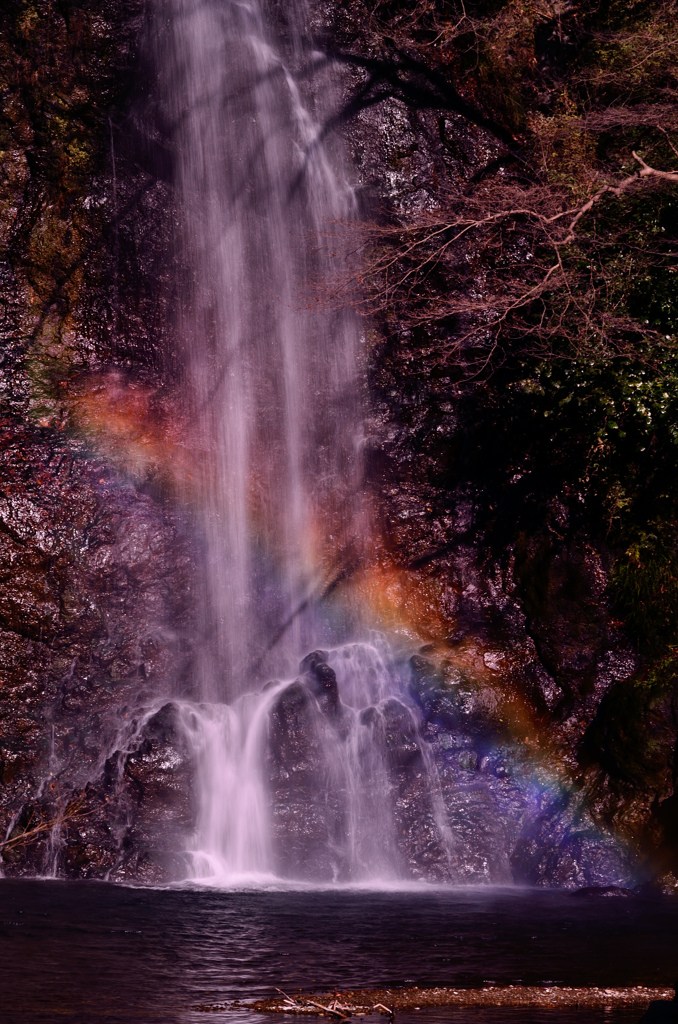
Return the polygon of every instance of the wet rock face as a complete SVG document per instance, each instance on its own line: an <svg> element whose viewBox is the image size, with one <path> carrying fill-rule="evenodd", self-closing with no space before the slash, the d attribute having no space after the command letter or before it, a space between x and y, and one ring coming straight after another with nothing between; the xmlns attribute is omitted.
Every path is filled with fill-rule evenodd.
<svg viewBox="0 0 678 1024"><path fill-rule="evenodd" d="M630 849L607 829L594 821L584 793L538 763L529 749L511 737L492 694L454 670L441 675L424 657L412 658L411 693L423 715L422 733L431 745L451 839L451 871L456 880L576 888L580 886L608 884L633 885L637 880L637 865Z"/></svg>
<svg viewBox="0 0 678 1024"><path fill-rule="evenodd" d="M160 693L189 692L195 553L180 512L168 508L145 477L133 485L73 436L66 391L78 376L116 365L124 373L147 372L159 383L166 352L169 187L146 161L129 101L139 81L144 5L136 0L98 0L87 6L38 0L30 5L11 2L3 9L0 45L0 148L4 154L0 187L0 679L0 852L5 873L55 872L101 877L115 869L122 877L157 878L174 870L157 850L173 850L179 840L160 836L162 818L176 825L178 837L189 810L175 808L160 780L176 775L176 785L186 791L182 745L146 722L144 735L121 734Z"/></svg>
<svg viewBox="0 0 678 1024"><path fill-rule="evenodd" d="M435 792L431 787L431 781L436 782L425 762L425 756L419 733L419 723L409 707L394 697L380 705L381 737L376 730L371 742L383 742L386 748L397 849L404 869L412 877L438 882L454 880L453 866L441 832L442 820L436 820Z"/></svg>
<svg viewBox="0 0 678 1024"><path fill-rule="evenodd" d="M177 723L175 707L170 703L155 711L120 714L118 733L112 746L117 746L85 783L82 775L79 786L67 796L62 790L62 780L67 772L48 780L37 799L24 804L10 837L26 833L28 840L9 846L4 854L6 874L56 874L71 877L105 878L120 881L131 880L152 884L186 876L188 868L184 851L195 824L194 767ZM37 831L32 839L28 834L31 827Z"/></svg>
<svg viewBox="0 0 678 1024"><path fill-rule="evenodd" d="M70 873L103 873L118 856L106 809L93 796L107 758L114 750L123 706L136 707L158 694L184 685L191 654L190 644L192 559L190 543L178 519L116 477L105 464L84 456L78 445L8 419L0 425L0 574L6 582L0 607L0 762L2 773L0 796L0 833L14 839L2 855L13 873L46 870L45 858ZM77 842L78 855L45 847L44 828L74 802L79 803L74 821L85 815L88 839ZM38 828L35 841L20 842L20 832ZM110 836L95 840L94 833L101 829ZM133 783L131 761L125 785Z"/></svg>
<svg viewBox="0 0 678 1024"><path fill-rule="evenodd" d="M62 419L58 381L68 379L70 373L116 360L127 366L160 366L165 347L168 187L141 165L141 146L135 143L129 101L140 79L139 54L146 6L138 0L96 0L86 6L69 0L56 6L48 0L26 3L10 0L3 7L0 51L0 149L3 155L0 179L0 287L3 313L0 319L0 401L9 411L57 423Z"/></svg>
<svg viewBox="0 0 678 1024"><path fill-rule="evenodd" d="M570 889L581 887L616 885L626 887L634 877L631 857L610 837L602 836L596 832L592 822L578 822L570 810L556 804L547 813L529 824L519 839L511 855L512 878L516 883Z"/></svg>
<svg viewBox="0 0 678 1024"><path fill-rule="evenodd" d="M144 722L129 752L114 755L109 775L113 788L116 774L118 778L116 791L107 798L117 801L116 813L120 838L117 861L109 877L115 880L137 880L151 883L186 877L189 872L188 860L184 852L195 827L196 794L194 790L195 766L181 729L178 725L176 707L169 702Z"/></svg>
<svg viewBox="0 0 678 1024"><path fill-rule="evenodd" d="M327 664L327 653L322 651L315 651L305 657L299 667L300 672L306 677L307 684L318 700L320 707L329 718L336 718L340 711L340 703L336 675L332 668Z"/></svg>
<svg viewBox="0 0 678 1024"><path fill-rule="evenodd" d="M328 710L325 692L317 696L317 686L302 678L286 688L277 699L270 713L268 757L268 777L272 796L273 840L279 871L284 876L322 881L334 879L339 868L332 850L340 845L345 830L341 794L334 785L324 745L333 742L333 724L325 718ZM329 666L324 665L325 683L331 683ZM331 714L337 705L333 701Z"/></svg>
<svg viewBox="0 0 678 1024"><path fill-rule="evenodd" d="M583 538L568 543L550 534L539 534L521 541L515 552L515 577L526 616L526 625L536 645L541 662L557 686L560 699L548 709L567 728L576 729L591 721L607 692L616 683L630 678L638 666L638 658L609 610L607 567L601 552Z"/></svg>
<svg viewBox="0 0 678 1024"><path fill-rule="evenodd" d="M445 679L425 657L412 658L409 689L356 713L337 696L328 707L325 690L317 684L316 673L335 694L338 683L322 652L315 652L301 663L302 676L279 694L271 707L267 761L273 818L273 842L281 875L321 881L407 877L435 882L545 885L573 889L588 886L635 884L633 860L625 846L594 823L581 797L556 782L535 777L533 762L520 745L510 740L487 696L462 678Z"/></svg>

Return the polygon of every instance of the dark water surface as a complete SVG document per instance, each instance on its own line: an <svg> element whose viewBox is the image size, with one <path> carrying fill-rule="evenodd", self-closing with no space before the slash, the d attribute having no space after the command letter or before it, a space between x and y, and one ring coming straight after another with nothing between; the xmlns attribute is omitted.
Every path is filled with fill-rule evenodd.
<svg viewBox="0 0 678 1024"><path fill-rule="evenodd" d="M389 985L480 986L485 982L615 986L672 984L678 971L678 900L580 898L545 891L507 890L327 891L217 891L205 889L136 889L91 882L0 880L0 1020L3 1024L165 1022L180 1024L224 1021L262 1024L262 1017L197 1012L195 1006L268 993L274 989L376 987ZM566 1021L636 1021L641 1011L449 1010L400 1015L400 1024L471 1024L559 1024Z"/></svg>

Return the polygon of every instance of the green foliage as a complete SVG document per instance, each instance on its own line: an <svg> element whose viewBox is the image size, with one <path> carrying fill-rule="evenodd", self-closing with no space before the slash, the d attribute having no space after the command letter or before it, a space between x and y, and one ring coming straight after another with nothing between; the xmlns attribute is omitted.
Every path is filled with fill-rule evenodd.
<svg viewBox="0 0 678 1024"><path fill-rule="evenodd" d="M667 524L659 523L661 532L653 533L640 530L637 542L632 543L618 562L613 577L617 604L627 623L646 651L663 653L678 644L678 560L675 549L675 537L668 532Z"/></svg>
<svg viewBox="0 0 678 1024"><path fill-rule="evenodd" d="M5 0L0 17L0 258L11 267L24 297L17 315L17 333L22 336L21 354L15 355L31 388L30 409L39 420L50 421L56 393L49 394L55 366L82 365L92 354L92 339L114 344L111 295L119 296L117 267L120 261L119 184L128 180L124 159L114 153L115 135L128 99L135 63L141 5L138 0L95 0L85 6L73 0Z"/></svg>
<svg viewBox="0 0 678 1024"><path fill-rule="evenodd" d="M667 656L653 664L647 672L632 678L613 688L604 699L598 714L587 731L583 747L606 771L611 777L633 788L639 786L647 793L670 792L670 766L667 762L667 754L670 750L671 723L668 702L675 683L676 657L671 651Z"/></svg>
<svg viewBox="0 0 678 1024"><path fill-rule="evenodd" d="M527 449L532 489L539 495L541 481L551 481L550 493L542 493L544 503L552 494L568 497L588 530L618 553L612 575L614 601L641 649L651 657L662 657L670 646L678 643L678 478L678 351L668 346L661 352L653 351L654 364L627 358L599 362L574 360L544 363L530 376L514 385L531 404L530 410L518 399L514 424L519 424L520 436L512 435L518 451ZM536 434L538 418L546 420L546 433Z"/></svg>

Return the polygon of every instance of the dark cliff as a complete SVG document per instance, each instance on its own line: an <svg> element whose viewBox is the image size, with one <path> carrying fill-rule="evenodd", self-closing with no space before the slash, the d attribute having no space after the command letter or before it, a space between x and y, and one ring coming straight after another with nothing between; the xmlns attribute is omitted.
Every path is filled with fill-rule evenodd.
<svg viewBox="0 0 678 1024"><path fill-rule="evenodd" d="M504 869L520 881L571 884L598 878L577 868L593 826L614 831L636 851L636 877L675 887L678 874L676 618L678 589L675 462L678 415L674 345L675 180L645 175L615 199L605 195L571 240L543 228L549 217L570 225L585 202L635 174L637 150L650 168L675 175L675 66L658 42L654 21L671 34L671 6L571 5L550 15L513 4L479 4L460 13L447 6L383 4L372 18L359 2L317 18L315 43L336 61L346 100L335 125L355 163L364 230L356 230L361 262L346 290L367 318L370 402L367 473L381 524L378 557L383 572L398 573L400 602L428 648L414 672L413 692L440 753L446 800L470 791L479 802L503 787L517 749L559 770L567 783L525 833L494 837L513 851ZM181 872L179 850L195 819L191 774L171 705L160 708L159 696L190 696L195 639L192 621L201 553L175 483L181 366L172 344L172 139L152 108L152 71L143 58L144 4L36 2L5 7L0 55L2 179L0 183L1 278L0 621L0 828L5 872L62 871L148 880ZM404 756L393 761L408 840L404 856L421 860L422 836L406 814L422 798ZM281 834L287 828L280 805L305 800L302 784L277 779L290 743L271 767ZM312 713L303 687L276 710L275 730ZM458 802L455 821L471 835L474 810ZM395 708L389 721L395 748L408 747ZM119 411L115 430L99 428L103 407ZM488 761L489 735L506 753Z"/></svg>
<svg viewBox="0 0 678 1024"><path fill-rule="evenodd" d="M195 557L183 515L162 500L163 480L141 424L125 419L124 403L162 401L168 381L163 369L166 292L164 285L166 186L141 166L129 121L132 84L138 90L141 73L137 53L144 26L141 4L8 4L3 10L0 66L2 162L2 337L1 374L2 400L0 570L2 575L0 721L1 823L5 872L40 873L53 870L56 841L62 870L75 875L99 874L134 860L133 876L144 877L143 863L153 861L153 840L145 835L144 801L153 789L153 722L138 734L123 724L159 692L187 691ZM105 372L114 368L123 444L136 446L139 456L124 465L97 454L73 416L86 394L92 400L84 416L96 415L97 394L109 394ZM90 780L102 779L99 792Z"/></svg>

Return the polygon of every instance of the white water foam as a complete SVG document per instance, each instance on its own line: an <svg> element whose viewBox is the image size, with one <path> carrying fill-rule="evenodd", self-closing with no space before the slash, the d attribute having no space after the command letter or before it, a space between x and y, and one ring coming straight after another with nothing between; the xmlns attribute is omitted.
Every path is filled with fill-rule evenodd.
<svg viewBox="0 0 678 1024"><path fill-rule="evenodd" d="M311 698L312 711L305 722L306 738L315 752L312 767L320 792L311 794L315 812L343 822L341 834L328 835L329 862L336 864L334 883L398 887L404 876L403 862L397 843L391 737L388 730L388 709L394 700L393 691L400 682L386 643L353 643L328 652L327 662L336 672L341 707L338 718L329 718ZM190 852L194 879L205 884L231 887L276 885L283 881L273 819L275 765L271 761L271 711L295 681L272 683L260 693L243 695L231 704L178 703L180 724L196 763L200 806L198 826ZM418 713L401 697L397 707L410 723L409 731L417 750L440 841L451 864L454 841L448 827L436 766L427 744L419 738ZM286 866L287 877L303 883L303 869ZM296 807L298 828L305 829L305 808ZM302 761L291 768L303 775L310 767Z"/></svg>

